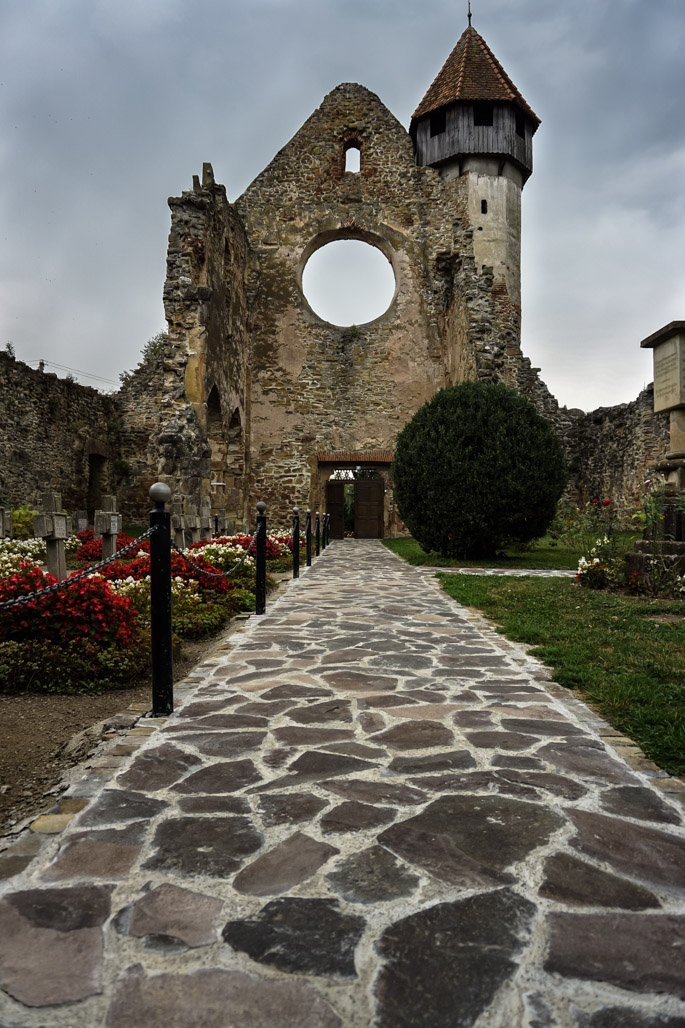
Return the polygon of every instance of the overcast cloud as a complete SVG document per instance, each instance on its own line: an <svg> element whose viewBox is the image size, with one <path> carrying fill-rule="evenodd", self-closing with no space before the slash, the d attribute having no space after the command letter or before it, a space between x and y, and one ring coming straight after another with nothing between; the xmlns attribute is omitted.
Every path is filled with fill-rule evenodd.
<svg viewBox="0 0 685 1028"><path fill-rule="evenodd" d="M170 218L166 198L188 188L206 160L234 200L339 82L356 80L375 92L404 125L466 25L465 0L115 0L0 0L0 348L11 340L20 359L50 361L117 381L119 372L135 365L144 342L164 326L161 298ZM639 350L640 339L685 314L683 243L685 236L685 3L675 0L473 0L474 23L543 122L534 139L534 172L523 193L523 348L561 403L586 409L628 401L652 378L651 353Z"/></svg>

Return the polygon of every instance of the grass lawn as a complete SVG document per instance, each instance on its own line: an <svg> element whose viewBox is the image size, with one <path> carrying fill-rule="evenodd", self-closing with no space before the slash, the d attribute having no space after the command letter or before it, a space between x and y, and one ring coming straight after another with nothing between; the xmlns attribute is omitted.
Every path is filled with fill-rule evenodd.
<svg viewBox="0 0 685 1028"><path fill-rule="evenodd" d="M569 546L554 542L548 535L532 543L532 549L523 551L512 546L503 554L492 560L471 560L460 558L444 558L435 552L426 553L413 538L384 539L384 545L411 564L417 566L448 567L493 567L571 570L576 570L580 556L584 555L586 548L581 544L577 546ZM631 532L619 532L617 535L620 547L627 550L632 546L633 540L639 536Z"/></svg>
<svg viewBox="0 0 685 1028"><path fill-rule="evenodd" d="M523 578L510 579L449 574L440 578L446 593L465 605L483 611L508 638L533 646L532 653L550 667L559 683L575 690L616 728L635 740L647 756L671 774L685 775L685 600L655 600L584 590L570 580Z"/></svg>

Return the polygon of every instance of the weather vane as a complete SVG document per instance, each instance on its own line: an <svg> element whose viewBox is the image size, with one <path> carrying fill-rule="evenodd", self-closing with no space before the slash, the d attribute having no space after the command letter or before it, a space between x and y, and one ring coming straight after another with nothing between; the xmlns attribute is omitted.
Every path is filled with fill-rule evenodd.
<svg viewBox="0 0 685 1028"><path fill-rule="evenodd" d="M471 0L468 0L468 16L469 28L471 25L472 19L471 4Z"/></svg>

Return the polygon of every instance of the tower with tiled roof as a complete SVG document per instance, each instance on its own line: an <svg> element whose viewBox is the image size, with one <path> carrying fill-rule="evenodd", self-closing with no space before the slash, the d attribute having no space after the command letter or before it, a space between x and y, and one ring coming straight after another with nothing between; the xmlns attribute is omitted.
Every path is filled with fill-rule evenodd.
<svg viewBox="0 0 685 1028"><path fill-rule="evenodd" d="M436 167L445 181L465 177L468 184L468 209L473 232L476 261L482 267L492 267L496 283L504 284L512 301L520 305L521 191L532 171L532 138L540 122L483 38L472 26L469 13L469 24L412 116L410 129L417 165Z"/></svg>

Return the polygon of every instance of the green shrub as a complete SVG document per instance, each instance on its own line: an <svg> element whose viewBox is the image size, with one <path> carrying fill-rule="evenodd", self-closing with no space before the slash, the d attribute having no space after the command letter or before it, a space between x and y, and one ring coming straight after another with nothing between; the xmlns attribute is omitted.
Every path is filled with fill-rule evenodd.
<svg viewBox="0 0 685 1028"><path fill-rule="evenodd" d="M506 543L522 544L543 535L553 519L557 502L568 478L562 446L552 428L529 401L503 385L469 382L439 391L402 430L398 436L392 470L398 510L407 527L425 551L434 550L445 557L490 558Z"/></svg>
<svg viewBox="0 0 685 1028"><path fill-rule="evenodd" d="M12 524L13 538L21 540L26 540L34 537L33 522L33 517L39 513L25 504L12 511Z"/></svg>

